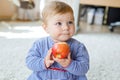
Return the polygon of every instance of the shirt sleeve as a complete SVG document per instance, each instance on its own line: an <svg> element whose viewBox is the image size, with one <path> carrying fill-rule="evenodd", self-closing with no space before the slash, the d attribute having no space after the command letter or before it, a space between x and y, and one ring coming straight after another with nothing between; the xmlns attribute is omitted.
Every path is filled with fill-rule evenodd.
<svg viewBox="0 0 120 80"><path fill-rule="evenodd" d="M88 69L89 69L89 56L85 46L83 44L80 43L80 45L78 44L76 46L79 45L79 46L76 48L76 51L73 52L73 54L75 55L75 59L74 59L71 61L71 64L65 69L71 73L75 75L78 75L79 76L79 75L85 75L88 72ZM76 52L75 54L74 52ZM74 47L75 47L75 46Z"/></svg>
<svg viewBox="0 0 120 80"><path fill-rule="evenodd" d="M32 47L29 51L27 56L26 59L26 64L28 68L34 71L42 71L46 69L44 62L44 58L42 58L40 54L41 54L39 51L38 44L39 43L35 42Z"/></svg>

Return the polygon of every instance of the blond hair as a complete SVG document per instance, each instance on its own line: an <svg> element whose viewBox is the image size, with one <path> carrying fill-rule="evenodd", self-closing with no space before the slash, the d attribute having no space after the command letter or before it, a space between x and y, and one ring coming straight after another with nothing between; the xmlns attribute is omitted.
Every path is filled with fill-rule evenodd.
<svg viewBox="0 0 120 80"><path fill-rule="evenodd" d="M47 19L54 15L59 14L63 14L69 12L73 14L73 11L71 7L67 4L63 2L57 1L52 1L45 5L44 9L43 7L42 15L42 19L43 23L47 24L45 23L47 23Z"/></svg>

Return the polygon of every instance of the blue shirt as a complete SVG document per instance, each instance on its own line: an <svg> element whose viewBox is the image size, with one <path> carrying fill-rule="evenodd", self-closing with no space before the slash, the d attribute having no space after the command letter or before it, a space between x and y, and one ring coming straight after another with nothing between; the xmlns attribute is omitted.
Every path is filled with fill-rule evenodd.
<svg viewBox="0 0 120 80"><path fill-rule="evenodd" d="M46 57L48 50L52 47L54 43L52 39L50 38L52 37L46 37L39 39L36 41L34 43L31 49L30 49L26 58L26 63L27 67L33 71L33 73L29 76L28 80L87 80L86 73L88 72L89 68L89 56L85 46L80 42L72 38L71 38L67 41L65 41L69 44L71 53L71 58L72 60L69 66L65 68L64 68L61 66L56 62L50 66L53 67L54 67L66 70L66 71L53 70L47 69L44 63L44 58Z"/></svg>

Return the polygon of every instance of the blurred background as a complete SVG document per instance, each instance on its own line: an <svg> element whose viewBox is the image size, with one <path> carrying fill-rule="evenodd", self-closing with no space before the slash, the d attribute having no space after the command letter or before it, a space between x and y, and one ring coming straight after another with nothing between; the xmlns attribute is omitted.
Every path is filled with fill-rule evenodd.
<svg viewBox="0 0 120 80"><path fill-rule="evenodd" d="M120 53L120 4L120 0L69 0L60 0L58 1L63 1L67 3L73 8L74 12L76 30L76 34L72 37L74 38L85 44L88 50L90 57L90 69L87 74L88 78L88 80L119 80L120 78L120 62L119 64L120 58L119 59ZM1 55L0 62L0 80L26 80L28 76L29 76L31 72L26 66L25 62L25 58L30 47L32 46L33 42L39 38L44 37L49 35L43 30L43 29L41 25L41 13L43 8L46 3L54 0L0 0L0 57Z"/></svg>

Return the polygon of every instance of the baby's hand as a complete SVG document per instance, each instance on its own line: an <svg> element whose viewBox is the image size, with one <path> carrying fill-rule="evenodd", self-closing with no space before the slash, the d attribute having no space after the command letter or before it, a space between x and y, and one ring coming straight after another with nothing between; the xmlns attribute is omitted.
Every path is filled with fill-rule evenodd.
<svg viewBox="0 0 120 80"><path fill-rule="evenodd" d="M52 60L52 54L51 56L52 50L50 49L47 54L45 58L45 64L47 68L51 66L54 62L53 58Z"/></svg>
<svg viewBox="0 0 120 80"><path fill-rule="evenodd" d="M54 61L58 62L62 67L66 67L70 65L71 61L70 53L71 54L70 52L68 56L68 57L64 59L60 59L53 57Z"/></svg>

